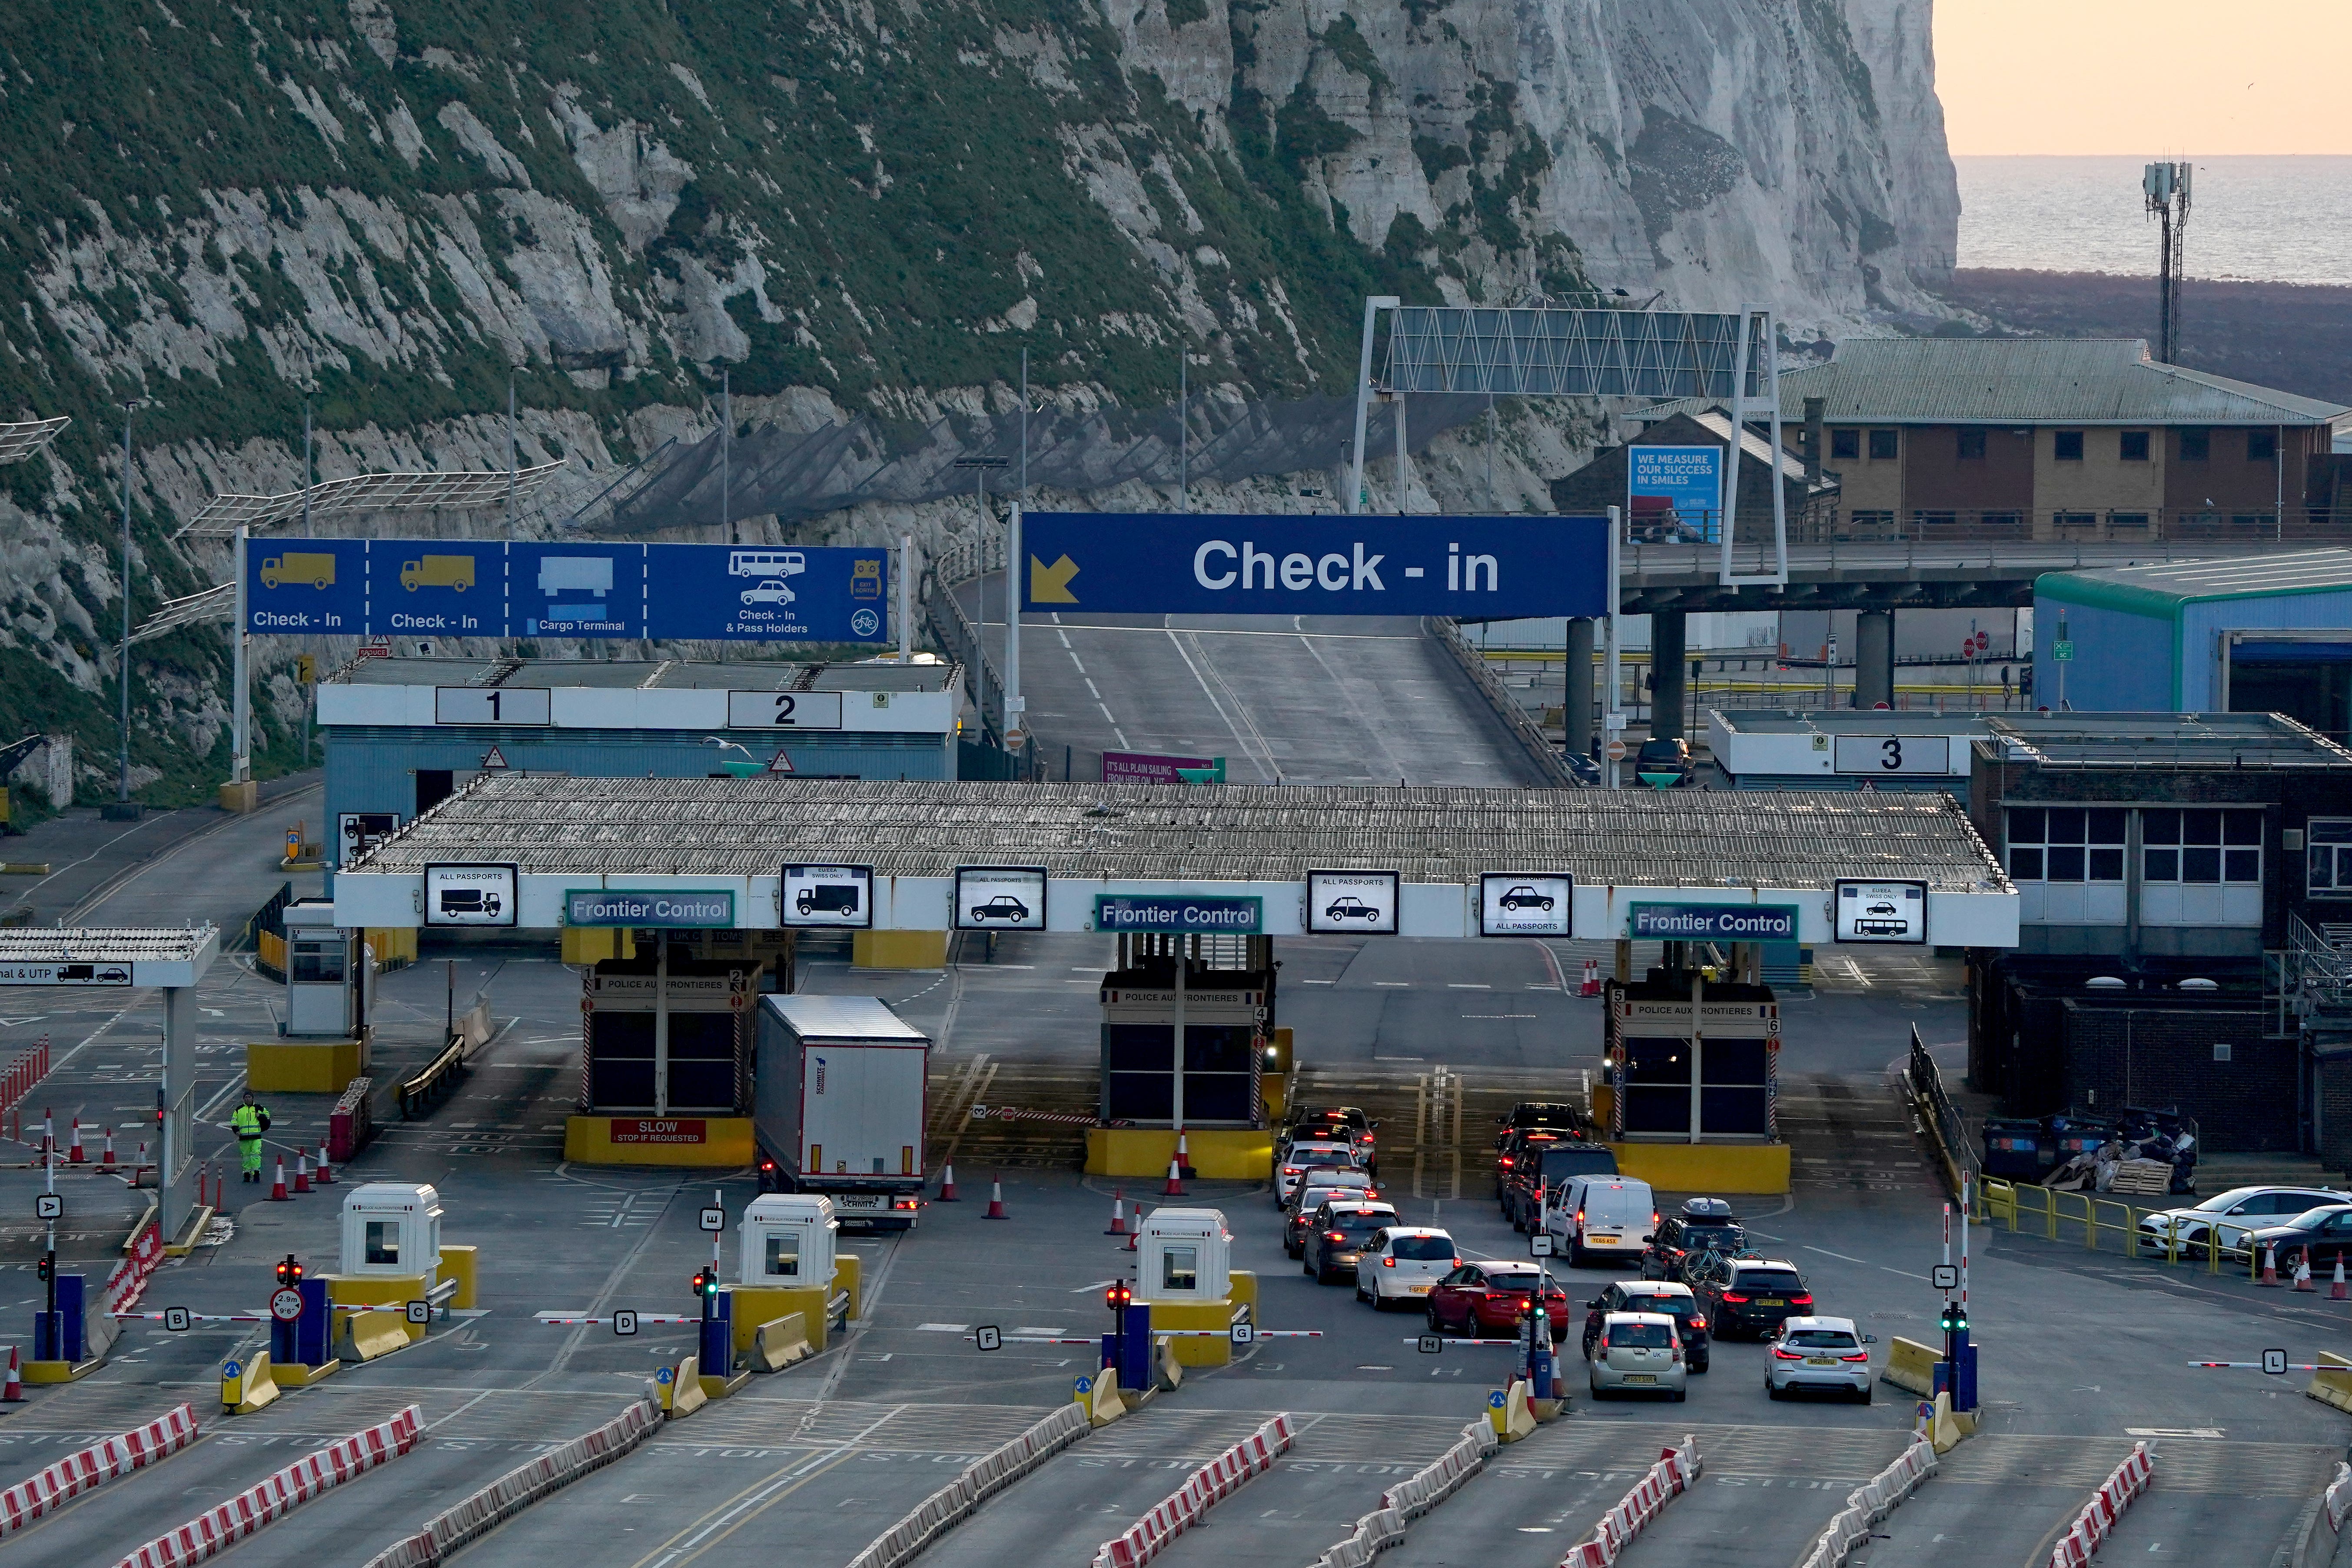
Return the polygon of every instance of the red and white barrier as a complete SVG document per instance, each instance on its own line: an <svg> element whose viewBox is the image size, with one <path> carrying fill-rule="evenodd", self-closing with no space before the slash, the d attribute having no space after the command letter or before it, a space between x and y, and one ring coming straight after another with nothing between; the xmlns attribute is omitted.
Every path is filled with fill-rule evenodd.
<svg viewBox="0 0 2352 1568"><path fill-rule="evenodd" d="M2125 1510L2146 1489L2152 1474L2153 1458L2144 1442L2136 1444L2132 1453L2116 1468L2077 1516L2073 1525L2054 1546L2050 1561L2051 1568L2084 1568Z"/></svg>
<svg viewBox="0 0 2352 1568"><path fill-rule="evenodd" d="M26 1480L0 1491L0 1541L29 1525L60 1504L100 1485L155 1462L189 1445L199 1434L199 1419L191 1404L183 1403L158 1419L64 1458Z"/></svg>
<svg viewBox="0 0 2352 1568"><path fill-rule="evenodd" d="M1659 1459L1617 1506L1601 1518L1593 1540L1573 1547L1561 1560L1560 1568L1608 1568L1673 1497L1685 1490L1702 1473L1703 1465L1692 1436L1686 1436L1681 1447L1663 1450Z"/></svg>
<svg viewBox="0 0 2352 1568"><path fill-rule="evenodd" d="M1138 1568L1159 1553L1217 1502L1265 1470L1290 1447L1293 1437L1287 1414L1277 1415L1191 1474L1184 1484L1119 1536L1101 1544L1093 1561L1095 1568Z"/></svg>
<svg viewBox="0 0 2352 1568"><path fill-rule="evenodd" d="M23 1101L49 1071L50 1038L45 1035L29 1049L20 1054L0 1071L0 1110L17 1110ZM18 1120L18 1131L21 1138L21 1113Z"/></svg>
<svg viewBox="0 0 2352 1568"><path fill-rule="evenodd" d="M286 1467L251 1488L124 1557L115 1568L184 1568L218 1555L300 1504L413 1448L420 1437L421 1411L413 1405L390 1420L340 1440Z"/></svg>
<svg viewBox="0 0 2352 1568"><path fill-rule="evenodd" d="M2352 1516L2352 1465L2339 1463L2335 1477L2323 1495L2323 1506L2330 1531L2341 1535L2347 1516Z"/></svg>

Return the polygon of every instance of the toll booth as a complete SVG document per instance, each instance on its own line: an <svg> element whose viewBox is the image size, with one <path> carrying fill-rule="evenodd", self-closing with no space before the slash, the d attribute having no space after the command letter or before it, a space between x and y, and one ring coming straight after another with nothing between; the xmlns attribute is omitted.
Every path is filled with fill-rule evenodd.
<svg viewBox="0 0 2352 1568"><path fill-rule="evenodd" d="M1135 1286L1135 1300L1158 1306L1163 1303L1197 1304L1223 1301L1230 1295L1230 1237L1221 1210L1171 1207L1156 1210L1140 1223L1137 1244L1139 1275Z"/></svg>
<svg viewBox="0 0 2352 1568"><path fill-rule="evenodd" d="M835 1273L838 1225L830 1198L820 1194L764 1194L749 1204L740 1223L740 1279L743 1285L796 1289L829 1285Z"/></svg>
<svg viewBox="0 0 2352 1568"><path fill-rule="evenodd" d="M1603 1118L1611 1142L1769 1142L1777 1139L1777 1073L1780 1037L1777 1001L1770 986L1751 983L1707 982L1688 970L1660 968L1640 982L1608 981L1604 987L1604 1040L1609 1102Z"/></svg>
<svg viewBox="0 0 2352 1568"><path fill-rule="evenodd" d="M1146 1127L1247 1128L1265 1126L1262 1079L1273 1016L1275 967L1267 937L1121 936L1120 967L1103 975L1099 1114L1105 1122L1120 1121ZM1175 1036L1181 1016L1184 1047L1181 1074L1176 1065Z"/></svg>
<svg viewBox="0 0 2352 1568"><path fill-rule="evenodd" d="M366 945L355 932L336 927L334 906L331 900L306 900L289 904L282 912L288 946L287 1014L283 1032L289 1038L344 1040L357 1037L366 1026L368 998L373 989L373 963Z"/></svg>
<svg viewBox="0 0 2352 1568"><path fill-rule="evenodd" d="M648 942L638 949L638 957L599 961L583 977L583 1111L735 1117L748 1115L754 1032L752 1009L765 965L757 959L699 959L685 956L686 943Z"/></svg>
<svg viewBox="0 0 2352 1568"><path fill-rule="evenodd" d="M344 1194L338 1275L343 1279L396 1280L424 1277L425 1290L432 1289L441 1265L441 1225L444 1212L436 1189L431 1184L386 1183L363 1184Z"/></svg>

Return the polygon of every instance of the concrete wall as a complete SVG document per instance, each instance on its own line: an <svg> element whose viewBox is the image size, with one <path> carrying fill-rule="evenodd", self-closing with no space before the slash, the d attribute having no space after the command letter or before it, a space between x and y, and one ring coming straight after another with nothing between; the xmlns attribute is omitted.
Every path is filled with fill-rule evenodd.
<svg viewBox="0 0 2352 1568"><path fill-rule="evenodd" d="M2299 1043L2294 1037L2264 1038L2262 1009L2220 1005L2115 1006L2069 1000L2064 1010L2064 1071L2073 1103L2100 1109L2127 1105L2179 1110L2200 1120L2203 1146L2211 1151L2293 1151L2299 1142L2296 1081ZM2229 1060L2215 1060L2216 1046L2227 1047Z"/></svg>

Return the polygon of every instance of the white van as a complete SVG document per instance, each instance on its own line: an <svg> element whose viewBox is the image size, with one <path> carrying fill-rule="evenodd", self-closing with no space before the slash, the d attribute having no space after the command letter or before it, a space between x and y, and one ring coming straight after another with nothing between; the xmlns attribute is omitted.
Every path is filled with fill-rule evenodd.
<svg viewBox="0 0 2352 1568"><path fill-rule="evenodd" d="M1547 1217L1546 1227L1572 1268L1622 1256L1628 1269L1637 1267L1641 1253L1658 1224L1653 1192L1647 1182L1622 1175L1585 1174L1570 1177L1561 1186L1559 1198Z"/></svg>

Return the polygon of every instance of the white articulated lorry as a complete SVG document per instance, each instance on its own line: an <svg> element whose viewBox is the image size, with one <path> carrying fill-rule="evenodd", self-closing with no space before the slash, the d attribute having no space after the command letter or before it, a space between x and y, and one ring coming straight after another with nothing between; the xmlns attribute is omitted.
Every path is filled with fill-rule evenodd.
<svg viewBox="0 0 2352 1568"><path fill-rule="evenodd" d="M827 1194L841 1224L881 1229L914 1228L927 1176L924 1160L929 1040L875 997L771 994L760 999L756 1044L754 1124L761 1190Z"/></svg>

